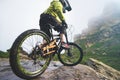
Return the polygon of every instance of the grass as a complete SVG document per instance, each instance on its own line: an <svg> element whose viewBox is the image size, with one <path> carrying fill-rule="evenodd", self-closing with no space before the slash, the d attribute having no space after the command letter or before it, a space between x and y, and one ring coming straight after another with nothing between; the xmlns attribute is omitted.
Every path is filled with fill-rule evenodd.
<svg viewBox="0 0 120 80"><path fill-rule="evenodd" d="M81 40L77 42L84 42L82 43L78 43L82 46L82 50L83 49L85 53L82 61L83 64L87 64L85 63L87 62L89 58L93 58L103 62L104 63L110 66L119 71L120 71L120 51L119 47L120 49L119 41L113 38L113 39L106 41L101 42L99 41L94 43L91 47L87 47L87 48L83 45L85 45L86 38L85 40Z"/></svg>
<svg viewBox="0 0 120 80"><path fill-rule="evenodd" d="M7 52L0 51L0 58L8 58L9 57L9 53Z"/></svg>
<svg viewBox="0 0 120 80"><path fill-rule="evenodd" d="M120 60L119 56L115 56L107 55L96 54L88 53L84 55L82 63L85 64L88 60L89 58L93 58L98 60L101 61L109 66L110 66L119 71L120 71Z"/></svg>

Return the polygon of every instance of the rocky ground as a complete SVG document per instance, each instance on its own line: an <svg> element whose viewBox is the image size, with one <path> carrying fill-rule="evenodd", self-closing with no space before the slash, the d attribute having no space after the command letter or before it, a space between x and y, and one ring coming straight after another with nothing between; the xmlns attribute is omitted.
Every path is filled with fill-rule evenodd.
<svg viewBox="0 0 120 80"><path fill-rule="evenodd" d="M90 66L92 65L92 68L90 67L85 65L79 64L75 66L72 67L64 66L59 62L51 62L51 63L47 70L40 76L33 80L120 80L119 75L120 77L120 73L115 71L110 68L110 71L105 65L105 70L103 66L101 66L102 65L97 63L96 65L96 61L95 61L91 59L91 61L89 63ZM9 60L7 59L0 59L0 80L24 80L20 78L15 75L12 71L9 64ZM102 72L98 73L100 70L96 68L99 68L100 65L100 68ZM115 72L113 74L111 71L111 70ZM106 70L107 68L107 72L105 75ZM104 73L103 75L101 74ZM107 74L111 74L109 75L108 75ZM110 78L108 77L111 76ZM99 66L97 66L98 64ZM106 75L108 76L106 77ZM95 62L92 62L93 61Z"/></svg>
<svg viewBox="0 0 120 80"><path fill-rule="evenodd" d="M35 79L33 80L99 80L96 73L95 74L94 70L91 69L93 68L90 68L84 65L79 65L72 67L63 66L60 62L51 62L51 63L47 70L42 75ZM7 59L0 59L0 80L24 80L20 78L15 75L12 71L9 64L9 60Z"/></svg>
<svg viewBox="0 0 120 80"><path fill-rule="evenodd" d="M1 58L0 59L0 80L24 80L20 78L15 75L12 71L9 63L9 59ZM58 68L63 65L59 62L51 62L51 63L48 68L45 72L41 77L40 75L39 79L36 80L43 80L41 78L44 78L42 76L43 76L48 72L49 72Z"/></svg>

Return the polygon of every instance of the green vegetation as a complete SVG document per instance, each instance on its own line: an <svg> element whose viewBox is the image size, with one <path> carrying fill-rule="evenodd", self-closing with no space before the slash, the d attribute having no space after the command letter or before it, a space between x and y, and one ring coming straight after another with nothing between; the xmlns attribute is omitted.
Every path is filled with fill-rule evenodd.
<svg viewBox="0 0 120 80"><path fill-rule="evenodd" d="M109 30L105 29L100 31L100 30L95 33L90 35L86 35L86 38L82 39L79 39L75 42L78 43L83 48L84 52L84 58L82 63L85 64L85 63L89 58L93 58L99 60L108 65L120 71L120 30L119 32L120 28L120 24L119 24L116 26L109 27L111 28ZM119 31L115 31L115 29L117 30ZM107 35L107 36L104 35L108 34Z"/></svg>
<svg viewBox="0 0 120 80"><path fill-rule="evenodd" d="M116 7L113 8L115 8L113 11L111 7L111 10L107 10L107 7L104 13L104 10L103 13L101 16L94 19L91 19L88 26L88 29L84 30L84 33L80 35L78 39L75 42L81 46L84 51L84 55L83 59L84 58L82 63L86 64L84 63L90 58L94 58L101 61L110 66L120 71L120 18L119 13L120 15L120 10L119 10L120 8ZM107 18L105 14L108 14L107 16ZM109 6L108 8L110 9ZM108 13L113 13L111 14Z"/></svg>
<svg viewBox="0 0 120 80"><path fill-rule="evenodd" d="M0 58L8 58L9 57L9 53L7 52L0 51Z"/></svg>
<svg viewBox="0 0 120 80"><path fill-rule="evenodd" d="M108 54L104 55L95 53L93 54L94 53L89 53L89 52L85 54L83 58L83 62L82 62L84 65L89 58L93 58L99 60L108 65L120 71L120 54L118 57L117 55L119 54L117 54L113 56L112 54L106 55Z"/></svg>

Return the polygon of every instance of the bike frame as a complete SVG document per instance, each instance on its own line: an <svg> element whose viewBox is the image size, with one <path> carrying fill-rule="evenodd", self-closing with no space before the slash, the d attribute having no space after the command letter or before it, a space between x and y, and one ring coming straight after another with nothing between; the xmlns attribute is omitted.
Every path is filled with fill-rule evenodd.
<svg viewBox="0 0 120 80"><path fill-rule="evenodd" d="M60 33L57 35L56 34L53 34L53 31L52 30L53 30L54 26L52 26L51 24L48 24L49 27L50 28L51 40L53 40L56 39L57 43L59 40L58 47L60 47L60 44L61 44ZM64 34L65 35L66 43L70 42L68 41L67 32L66 32L66 28L65 28L65 33ZM58 37L58 38L55 38L55 37ZM59 41L60 40L60 41Z"/></svg>
<svg viewBox="0 0 120 80"><path fill-rule="evenodd" d="M58 49L56 50L59 54L61 52L63 48L61 48L61 44L60 33L58 35L54 34L53 33L53 28L55 27L50 24L48 24L49 28L50 28L51 40L52 42L52 40L56 40L57 43L58 41L57 47L58 45ZM67 35L66 28L65 29L65 33L64 34L66 41L67 45L69 43ZM70 52L68 48L68 54L70 57L71 54L69 52ZM59 38L54 38L57 37Z"/></svg>

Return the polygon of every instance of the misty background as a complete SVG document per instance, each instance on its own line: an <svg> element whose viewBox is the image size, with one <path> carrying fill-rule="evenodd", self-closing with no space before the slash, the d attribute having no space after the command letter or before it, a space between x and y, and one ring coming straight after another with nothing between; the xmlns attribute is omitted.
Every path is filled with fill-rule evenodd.
<svg viewBox="0 0 120 80"><path fill-rule="evenodd" d="M39 17L42 12L47 8L52 0L0 0L0 50L1 50L5 51L11 47L14 41L17 37L21 33L26 30L30 29L35 28L39 29ZM118 4L120 4L120 0L69 0L73 9L71 12L68 12L65 14L66 20L67 23L73 26L74 30L73 31L74 36L76 34L80 34L82 31L83 30L87 28L88 22L91 18L101 15L105 5L117 3Z"/></svg>

